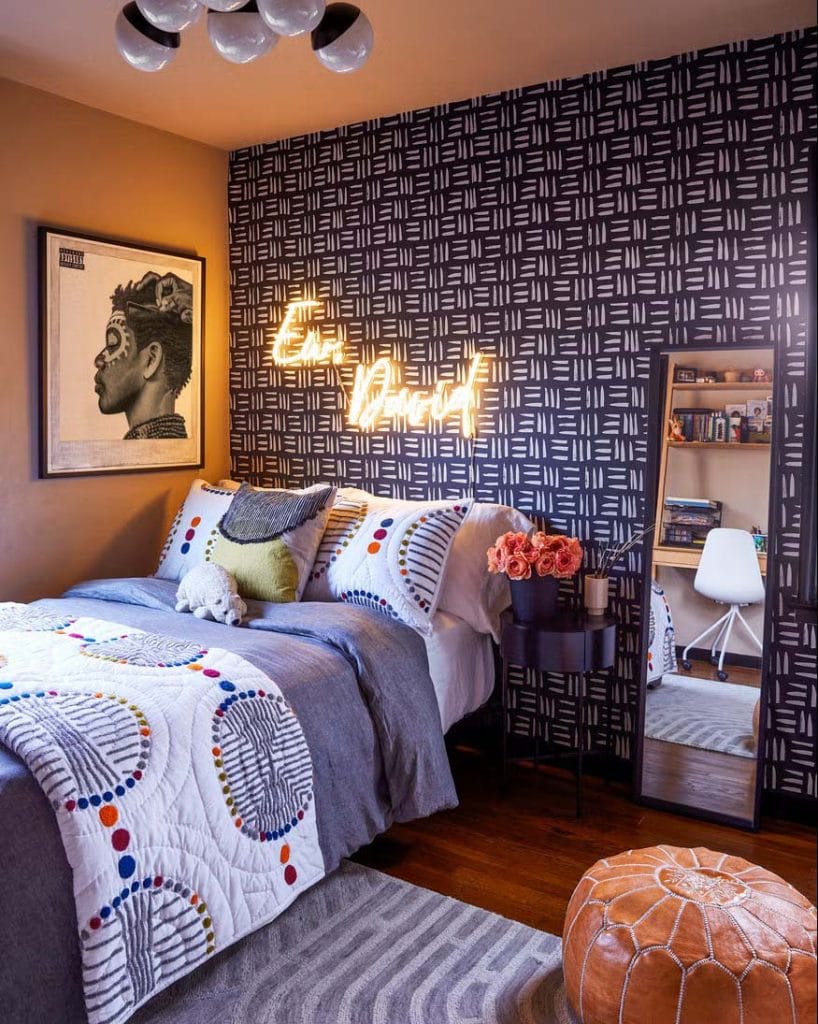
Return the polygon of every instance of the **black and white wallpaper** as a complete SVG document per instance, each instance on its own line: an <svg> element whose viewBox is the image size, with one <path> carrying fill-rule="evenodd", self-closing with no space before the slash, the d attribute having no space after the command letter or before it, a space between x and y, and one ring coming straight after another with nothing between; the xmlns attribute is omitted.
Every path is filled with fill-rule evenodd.
<svg viewBox="0 0 818 1024"><path fill-rule="evenodd" d="M795 583L801 485L806 327L807 147L816 134L816 30L809 30L479 98L238 151L231 156L229 185L232 279L231 399L233 473L269 485L296 485L327 479L405 498L456 497L473 487L477 499L510 503L583 540L592 565L604 546L627 535L644 517L650 353L657 348L767 342L777 349L776 407L782 417L784 442L774 454L780 491L780 532L771 540L778 566L772 585L772 684L765 776L767 790L816 796L816 628L798 624L786 601ZM403 382L418 386L461 376L475 350L488 356L474 443L460 437L456 418L442 426L364 432L347 426L344 393L332 368L281 369L270 362L271 339L289 301L318 298L327 324L343 333L352 364L388 354L403 364ZM617 576L613 610L623 624L613 714L617 751L629 757L635 720L639 657L640 559L636 553ZM351 386L353 367L341 366L341 383ZM591 691L601 706L605 691L600 678Z"/></svg>

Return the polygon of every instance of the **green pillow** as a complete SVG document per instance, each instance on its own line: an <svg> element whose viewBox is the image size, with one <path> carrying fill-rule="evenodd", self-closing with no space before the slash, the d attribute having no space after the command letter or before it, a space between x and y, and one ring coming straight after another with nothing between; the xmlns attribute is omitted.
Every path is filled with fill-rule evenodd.
<svg viewBox="0 0 818 1024"><path fill-rule="evenodd" d="M206 558L224 568L235 577L240 595L247 598L280 603L300 600L323 533L335 493L333 486L317 485L301 491L269 489L260 490L243 483L221 519L207 550Z"/></svg>
<svg viewBox="0 0 818 1024"><path fill-rule="evenodd" d="M211 560L224 568L235 577L240 595L246 598L279 603L296 601L299 581L298 569L285 542L279 538L267 541L243 544L232 541L219 534L212 547Z"/></svg>

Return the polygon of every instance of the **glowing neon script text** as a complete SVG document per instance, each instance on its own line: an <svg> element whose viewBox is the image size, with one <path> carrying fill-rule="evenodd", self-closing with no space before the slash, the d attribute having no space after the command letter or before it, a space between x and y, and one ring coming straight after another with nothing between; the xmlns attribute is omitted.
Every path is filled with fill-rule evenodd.
<svg viewBox="0 0 818 1024"><path fill-rule="evenodd" d="M344 361L344 342L336 338L323 338L319 327L305 327L311 316L309 311L321 304L317 301L309 300L301 300L289 304L280 327L274 338L272 352L273 361L278 365L293 366L315 365L328 363L339 364Z"/></svg>
<svg viewBox="0 0 818 1024"><path fill-rule="evenodd" d="M474 416L477 403L477 380L484 358L481 353L473 355L466 382L438 381L432 391L399 386L397 365L384 356L369 366L357 366L348 416L349 423L365 429L373 429L381 419L405 418L411 426L420 426L432 419L442 421L456 413L461 414L461 428L464 436L473 437L475 432Z"/></svg>

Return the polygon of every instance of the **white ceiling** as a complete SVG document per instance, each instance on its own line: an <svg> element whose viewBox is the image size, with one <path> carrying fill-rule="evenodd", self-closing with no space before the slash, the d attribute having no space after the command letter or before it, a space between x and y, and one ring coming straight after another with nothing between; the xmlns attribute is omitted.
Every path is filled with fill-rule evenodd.
<svg viewBox="0 0 818 1024"><path fill-rule="evenodd" d="M451 0L357 0L374 25L376 41L374 55L360 72L342 77L323 69L311 54L308 36L282 40L270 54L247 67L228 64L211 51L204 18L185 33L176 61L165 71L150 75L133 70L121 60L113 44L113 22L123 0L0 0L0 75L129 118L226 149L289 136L444 102L682 52L728 41L763 36L816 22L815 0Z"/></svg>

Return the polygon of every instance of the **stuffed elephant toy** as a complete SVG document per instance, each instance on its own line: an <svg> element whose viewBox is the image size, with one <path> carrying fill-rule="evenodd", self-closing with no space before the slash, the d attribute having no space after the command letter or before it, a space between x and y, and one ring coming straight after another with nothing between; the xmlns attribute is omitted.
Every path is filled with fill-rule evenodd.
<svg viewBox="0 0 818 1024"><path fill-rule="evenodd" d="M239 625L248 608L238 593L235 578L222 567L213 563L204 563L189 570L182 579L176 594L177 602L175 608L177 612L190 612L198 618L222 622L228 625Z"/></svg>

